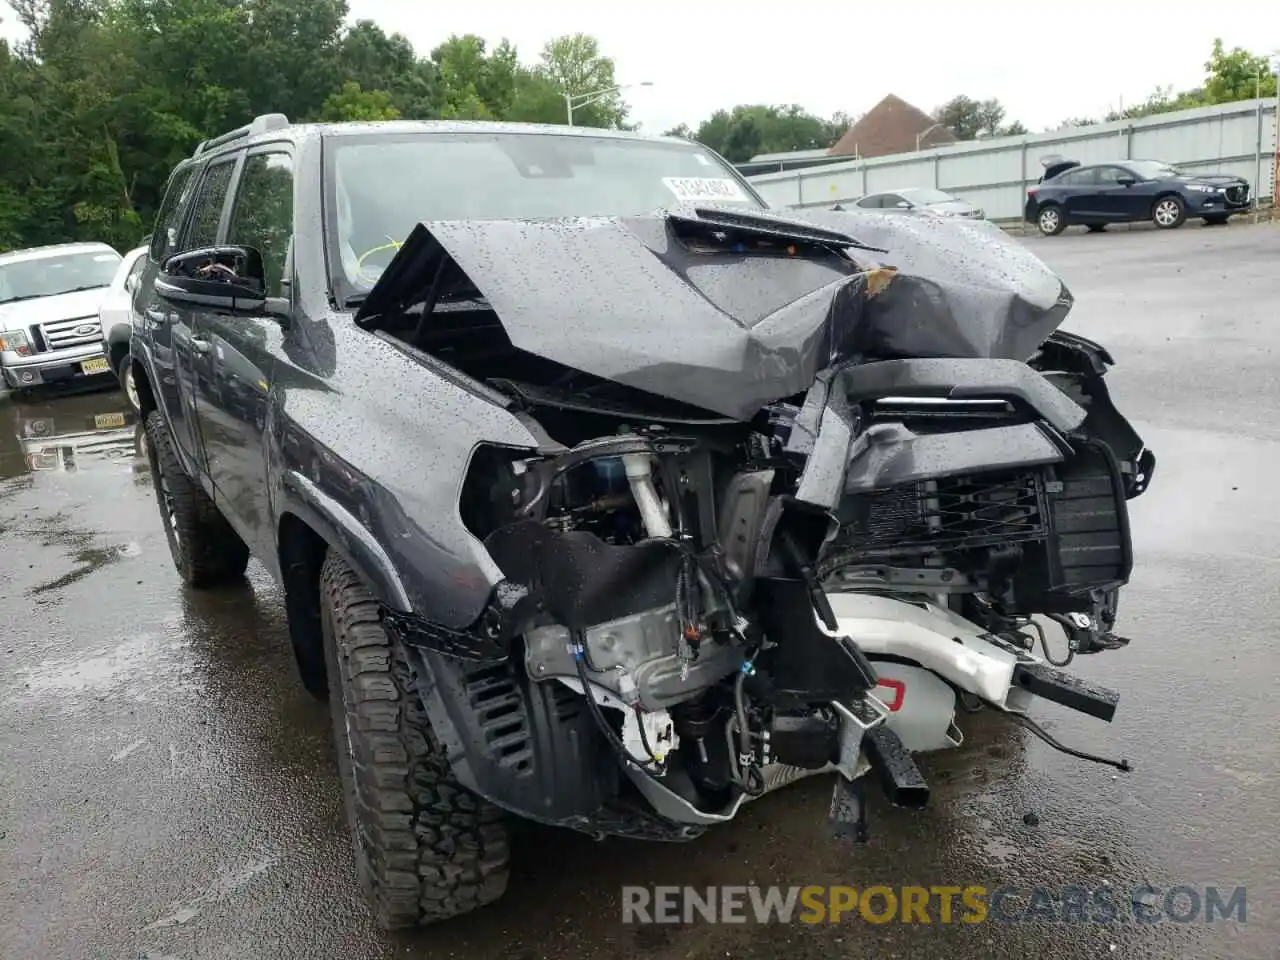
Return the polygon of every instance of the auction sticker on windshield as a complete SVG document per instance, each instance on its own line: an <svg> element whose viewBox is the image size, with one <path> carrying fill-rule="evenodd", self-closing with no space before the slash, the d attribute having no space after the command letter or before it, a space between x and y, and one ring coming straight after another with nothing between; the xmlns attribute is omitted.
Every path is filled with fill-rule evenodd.
<svg viewBox="0 0 1280 960"><path fill-rule="evenodd" d="M725 178L672 177L664 177L663 182L678 199L689 201L703 201L712 200L746 202L748 198L736 182Z"/></svg>

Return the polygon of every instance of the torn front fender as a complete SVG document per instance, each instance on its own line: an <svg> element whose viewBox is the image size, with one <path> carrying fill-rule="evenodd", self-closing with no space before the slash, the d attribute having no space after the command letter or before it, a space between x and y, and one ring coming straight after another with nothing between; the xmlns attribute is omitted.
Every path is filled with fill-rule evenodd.
<svg viewBox="0 0 1280 960"><path fill-rule="evenodd" d="M1063 331L1055 331L1030 361L1030 365L1086 411L1086 418L1079 428L1082 432L1106 443L1116 457L1124 477L1127 498L1132 499L1144 492L1151 480L1156 464L1155 456L1129 422L1118 410L1111 397L1103 376L1115 361L1104 347L1084 337Z"/></svg>

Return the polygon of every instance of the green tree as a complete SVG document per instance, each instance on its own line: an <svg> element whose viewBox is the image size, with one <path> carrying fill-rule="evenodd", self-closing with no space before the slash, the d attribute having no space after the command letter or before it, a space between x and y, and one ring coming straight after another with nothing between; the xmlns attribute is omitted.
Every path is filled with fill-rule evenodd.
<svg viewBox="0 0 1280 960"><path fill-rule="evenodd" d="M435 105L442 100L438 90L438 75L434 64L430 59L419 58L409 40L400 33L388 35L374 22L366 19L357 21L341 38L338 54L339 73L344 82L354 80L364 91L383 90L389 94L391 103L401 116L414 119L427 119L435 116Z"/></svg>
<svg viewBox="0 0 1280 960"><path fill-rule="evenodd" d="M982 137L1012 136L1024 134L1028 131L1020 122L1005 125L1006 109L996 98L978 100L959 94L936 109L933 114L934 119L948 128L959 140L972 140Z"/></svg>
<svg viewBox="0 0 1280 960"><path fill-rule="evenodd" d="M439 116L448 119L502 119L514 87L513 73L516 67L513 49L504 41L492 57L487 53L485 40L475 35L451 36L432 51L431 58L439 77L437 108Z"/></svg>
<svg viewBox="0 0 1280 960"><path fill-rule="evenodd" d="M360 121L381 121L397 119L400 115L398 109L393 105L390 94L381 90L363 91L357 81L346 81L341 90L329 95L323 103L320 113L321 122Z"/></svg>
<svg viewBox="0 0 1280 960"><path fill-rule="evenodd" d="M842 111L838 111L829 120L825 121L825 131L822 138L830 145L834 145L848 130L856 122L856 118Z"/></svg>
<svg viewBox="0 0 1280 960"><path fill-rule="evenodd" d="M600 94L595 100L574 109L575 125L619 128L625 125L628 109L617 86L614 60L602 55L596 38L580 33L553 38L546 43L541 51L539 64L527 82L536 84L541 80L560 93L563 107L563 96L578 97L593 94Z"/></svg>
<svg viewBox="0 0 1280 960"><path fill-rule="evenodd" d="M1272 98L1277 95L1277 79L1266 56L1251 53L1243 48L1236 47L1229 51L1224 50L1223 41L1219 38L1214 40L1209 60L1205 63L1206 77L1203 87L1203 98L1205 103L1216 104L1252 99L1258 96Z"/></svg>
<svg viewBox="0 0 1280 960"><path fill-rule="evenodd" d="M1270 98L1276 96L1276 78L1266 56L1252 53L1239 46L1226 51L1222 39L1214 39L1209 59L1204 63L1205 79L1199 87L1175 93L1172 87L1159 87L1141 103L1106 114L1107 121L1139 118L1203 106L1235 102L1261 97Z"/></svg>
<svg viewBox="0 0 1280 960"><path fill-rule="evenodd" d="M828 121L810 113L798 105L737 105L731 110L718 110L701 123L693 135L696 139L735 163L743 162L760 153L786 152L831 147L851 123L851 117L840 112Z"/></svg>

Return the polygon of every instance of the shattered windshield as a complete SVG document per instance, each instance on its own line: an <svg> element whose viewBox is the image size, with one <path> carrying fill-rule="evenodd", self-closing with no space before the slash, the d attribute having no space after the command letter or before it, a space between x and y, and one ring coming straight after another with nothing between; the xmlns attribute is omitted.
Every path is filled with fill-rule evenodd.
<svg viewBox="0 0 1280 960"><path fill-rule="evenodd" d="M514 219L638 215L667 207L680 200L741 205L759 209L764 206L716 156L694 143L537 133L429 134L372 137L340 136L326 141L326 171L336 216L329 227L331 257L336 250L346 284L358 291L368 291L414 226L421 220Z"/></svg>
<svg viewBox="0 0 1280 960"><path fill-rule="evenodd" d="M0 304L58 295L75 291L105 287L109 285L121 261L119 254L105 249L17 261L0 265Z"/></svg>

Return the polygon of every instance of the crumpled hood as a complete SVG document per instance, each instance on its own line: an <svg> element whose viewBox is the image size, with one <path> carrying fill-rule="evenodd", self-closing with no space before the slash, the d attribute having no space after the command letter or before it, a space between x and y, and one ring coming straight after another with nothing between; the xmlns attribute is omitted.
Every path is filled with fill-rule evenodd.
<svg viewBox="0 0 1280 960"><path fill-rule="evenodd" d="M0 329L26 328L31 325L61 320L97 317L99 306L108 287L98 288L29 300L0 304Z"/></svg>
<svg viewBox="0 0 1280 960"><path fill-rule="evenodd" d="M1038 259L990 224L938 218L906 218L889 214L823 212L783 216L757 211L682 208L652 216L520 221L427 221L415 229L355 316L359 324L423 301L442 260L450 256L485 298L517 348L586 373L744 421L770 402L805 392L821 370L844 358L961 357L1028 358L1064 318L1071 302L1060 281ZM851 249L855 263L842 252L861 240L888 253ZM751 252L763 241L775 245L772 253ZM720 233L717 243L688 240ZM899 268L896 273L876 270L882 263Z"/></svg>

